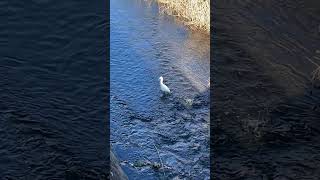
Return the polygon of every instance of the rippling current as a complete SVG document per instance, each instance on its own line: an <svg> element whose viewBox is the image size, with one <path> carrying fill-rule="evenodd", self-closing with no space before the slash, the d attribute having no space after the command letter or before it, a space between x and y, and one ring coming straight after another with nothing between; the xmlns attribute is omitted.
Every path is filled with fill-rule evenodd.
<svg viewBox="0 0 320 180"><path fill-rule="evenodd" d="M171 17L160 14L157 4L151 1L131 0L111 0L111 31L110 35L111 50L110 75L111 98L110 102L111 112L111 143L120 160L122 167L130 179L150 179L183 178L198 178L202 179L209 178L209 90L208 86L210 70L210 49L209 36L198 32L192 32ZM164 76L164 82L172 91L172 95L167 97L161 97L158 78Z"/></svg>
<svg viewBox="0 0 320 180"><path fill-rule="evenodd" d="M212 159L213 175L215 179L319 179L320 175L320 146L319 142L320 132L320 111L319 107L320 103L319 80L312 81L312 74L320 64L319 50L320 46L320 1L312 0L301 1L297 0L273 0L267 1L247 0L245 1L215 1L213 9L213 46L214 52L212 67L214 78L213 108L212 136L213 155Z"/></svg>
<svg viewBox="0 0 320 180"><path fill-rule="evenodd" d="M106 22L106 4L90 1L66 1L34 0L30 1L4 0L0 2L0 118L0 179L62 179L66 178L105 179L107 175L107 156L108 152L106 126L107 101L106 96L107 91L106 84Z"/></svg>

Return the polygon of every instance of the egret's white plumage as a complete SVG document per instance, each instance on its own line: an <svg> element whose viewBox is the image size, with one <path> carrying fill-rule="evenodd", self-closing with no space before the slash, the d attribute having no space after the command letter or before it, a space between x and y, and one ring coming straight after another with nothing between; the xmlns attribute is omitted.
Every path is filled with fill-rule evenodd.
<svg viewBox="0 0 320 180"><path fill-rule="evenodd" d="M159 78L160 82L160 88L162 92L169 94L171 93L170 89L163 83L163 77L162 76Z"/></svg>

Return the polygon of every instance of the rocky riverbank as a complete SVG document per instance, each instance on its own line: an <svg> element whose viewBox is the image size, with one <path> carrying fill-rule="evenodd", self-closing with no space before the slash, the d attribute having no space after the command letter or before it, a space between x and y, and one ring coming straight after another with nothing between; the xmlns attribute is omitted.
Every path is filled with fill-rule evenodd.
<svg viewBox="0 0 320 180"><path fill-rule="evenodd" d="M108 179L115 180L127 180L128 178L126 174L125 174L120 166L119 162L115 155L111 150L110 152L110 178Z"/></svg>

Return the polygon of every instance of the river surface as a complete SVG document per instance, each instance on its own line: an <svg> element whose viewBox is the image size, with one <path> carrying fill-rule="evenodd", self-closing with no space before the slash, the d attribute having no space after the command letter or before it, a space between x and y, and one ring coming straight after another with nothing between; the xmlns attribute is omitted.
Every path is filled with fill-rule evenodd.
<svg viewBox="0 0 320 180"><path fill-rule="evenodd" d="M159 8L157 4L151 1L129 0L111 0L111 10L110 14L111 28L110 34L111 42L110 80L111 96L110 104L111 112L111 144L120 161L123 168L130 179L165 179L169 178L204 179L209 178L209 89L208 85L210 73L210 40L209 36L200 32L192 32L182 24L170 17L159 13ZM172 90L172 96L162 96L159 87L159 76L164 76L164 82Z"/></svg>
<svg viewBox="0 0 320 180"><path fill-rule="evenodd" d="M320 175L320 128L319 124L320 116L319 102L320 104L319 80L312 81L312 73L320 66L320 1L314 0L273 0L267 1L248 0L244 1L216 1L213 9L214 25L213 37L214 61L211 69L214 75L213 105L211 138L213 149L212 166L214 179L253 179L257 180L274 179L319 179Z"/></svg>
<svg viewBox="0 0 320 180"><path fill-rule="evenodd" d="M0 179L106 179L108 172L107 168L108 140L106 128L107 105L106 66L107 51L106 16L106 4L101 2L68 1L34 0L30 1L10 0L2 0L0 4L0 122Z"/></svg>

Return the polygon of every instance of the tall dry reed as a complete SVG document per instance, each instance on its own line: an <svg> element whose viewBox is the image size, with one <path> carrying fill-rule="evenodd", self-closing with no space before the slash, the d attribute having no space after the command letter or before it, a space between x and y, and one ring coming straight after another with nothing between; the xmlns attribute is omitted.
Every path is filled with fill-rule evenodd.
<svg viewBox="0 0 320 180"><path fill-rule="evenodd" d="M208 0L157 0L157 3L158 1L161 12L171 15L175 16L181 19L184 23L192 28L195 28L204 30L209 33L210 31L210 1Z"/></svg>

